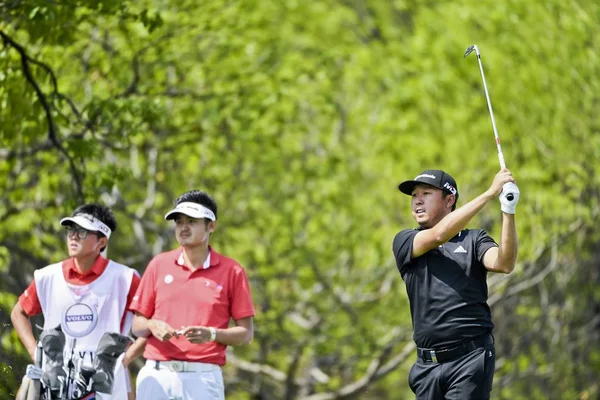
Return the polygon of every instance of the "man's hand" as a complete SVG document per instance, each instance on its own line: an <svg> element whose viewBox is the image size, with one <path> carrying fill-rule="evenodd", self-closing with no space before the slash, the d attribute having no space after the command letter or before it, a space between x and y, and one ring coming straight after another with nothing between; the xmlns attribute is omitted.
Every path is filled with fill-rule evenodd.
<svg viewBox="0 0 600 400"><path fill-rule="evenodd" d="M211 330L213 330L216 328L212 328L203 326L190 326L192 327L187 327L178 332L184 336L192 343L199 344L208 342L214 340Z"/></svg>
<svg viewBox="0 0 600 400"><path fill-rule="evenodd" d="M487 192L492 196L495 197L499 196L503 189L504 184L511 182L515 184L515 180L512 174L508 169L504 168L499 171L496 175L490 187Z"/></svg>
<svg viewBox="0 0 600 400"><path fill-rule="evenodd" d="M163 342L168 341L173 337L177 337L178 335L177 331L170 326L170 325L163 321L151 319L148 323L148 328L151 332L153 336Z"/></svg>

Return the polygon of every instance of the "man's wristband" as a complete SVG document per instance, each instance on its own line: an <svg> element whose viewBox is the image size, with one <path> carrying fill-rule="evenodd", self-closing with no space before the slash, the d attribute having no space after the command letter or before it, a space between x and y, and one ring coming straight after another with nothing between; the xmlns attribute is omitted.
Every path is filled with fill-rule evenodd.
<svg viewBox="0 0 600 400"><path fill-rule="evenodd" d="M211 335L209 341L214 342L216 339L216 328L212 327L209 327L210 335Z"/></svg>

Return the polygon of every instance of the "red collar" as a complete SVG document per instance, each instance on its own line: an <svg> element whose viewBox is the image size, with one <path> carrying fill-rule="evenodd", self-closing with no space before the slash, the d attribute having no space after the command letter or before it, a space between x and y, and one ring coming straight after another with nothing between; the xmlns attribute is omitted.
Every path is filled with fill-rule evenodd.
<svg viewBox="0 0 600 400"><path fill-rule="evenodd" d="M106 268L108 264L109 260L99 255L96 259L91 269L85 273L81 273L76 267L74 258L69 258L63 262L63 273L67 281L75 283L78 282L82 282L89 283L102 274Z"/></svg>

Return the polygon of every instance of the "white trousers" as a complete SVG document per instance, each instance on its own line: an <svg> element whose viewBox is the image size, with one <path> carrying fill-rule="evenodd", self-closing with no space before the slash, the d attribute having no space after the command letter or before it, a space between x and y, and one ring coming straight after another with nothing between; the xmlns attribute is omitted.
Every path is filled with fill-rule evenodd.
<svg viewBox="0 0 600 400"><path fill-rule="evenodd" d="M137 378L136 400L225 400L222 372L220 366L214 364L198 363L188 363L193 365L195 371L191 372L177 372L169 368L166 364L161 362L156 370L156 361L151 360L147 360L146 364L139 372Z"/></svg>

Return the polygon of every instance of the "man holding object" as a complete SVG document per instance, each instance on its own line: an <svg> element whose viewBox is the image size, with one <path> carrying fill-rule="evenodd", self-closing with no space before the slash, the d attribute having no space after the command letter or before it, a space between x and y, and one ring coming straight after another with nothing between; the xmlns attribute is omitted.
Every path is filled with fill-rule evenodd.
<svg viewBox="0 0 600 400"><path fill-rule="evenodd" d="M71 359L59 357L65 363L57 366L56 375L49 370L44 371L44 380L57 382L69 364L94 368L98 366L96 352L106 332L129 335L133 316L127 310L140 282L138 272L103 256L111 236L116 231L117 223L112 212L108 207L97 204L86 204L77 208L70 217L61 219L60 224L64 226L69 258L34 271L34 279L15 304L11 316L14 328L33 361L42 362L36 356L37 341L34 336L30 317L42 313L44 318L44 331L52 330L60 325L67 328L71 325L91 325L91 329L77 339L75 347L65 349L65 354L72 354ZM138 339L117 362L113 369L114 379L108 393L97 393L95 398L123 400L132 397L127 366L141 354L146 340ZM82 309L89 310L83 323L76 319L66 319L68 310ZM92 388L105 386L98 380ZM65 331L67 340L72 337Z"/></svg>
<svg viewBox="0 0 600 400"><path fill-rule="evenodd" d="M426 170L413 179L399 184L400 192L412 196L411 207L413 216L420 228L403 230L394 237L393 246L397 267L405 283L409 299L418 357L409 374L409 384L418 400L433 400L440 399L481 400L490 398L495 364L495 354L491 313L487 304L488 292L486 280L487 272L509 273L513 271L517 256L517 237L514 216L520 193L511 172L503 167L497 174L488 190L458 209L455 205L459 195L456 181L442 170ZM502 216L502 231L499 245L482 229L465 229L471 219L489 202L499 196ZM502 189L513 194L509 201Z"/></svg>
<svg viewBox="0 0 600 400"><path fill-rule="evenodd" d="M134 334L148 338L144 357L148 360L137 376L137 398L147 400L224 400L224 386L221 368L225 363L226 347L247 344L253 339L253 317L255 313L246 272L236 261L218 253L209 246L209 236L216 228L217 204L207 193L195 190L183 194L177 199L175 208L165 215L165 219L174 220L176 238L181 247L175 250L159 254L150 263L145 271L131 307L136 313L133 324ZM228 327L231 319L235 326Z"/></svg>

